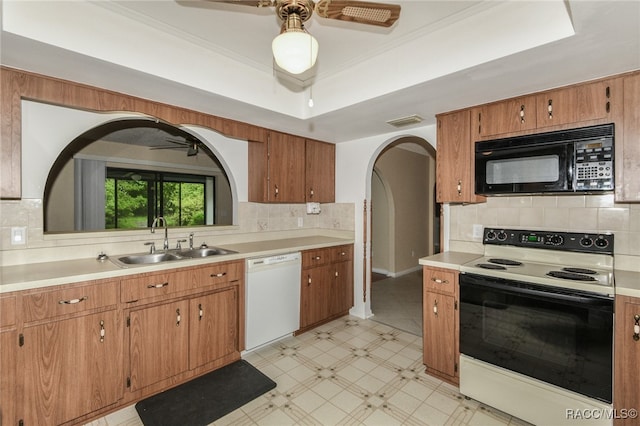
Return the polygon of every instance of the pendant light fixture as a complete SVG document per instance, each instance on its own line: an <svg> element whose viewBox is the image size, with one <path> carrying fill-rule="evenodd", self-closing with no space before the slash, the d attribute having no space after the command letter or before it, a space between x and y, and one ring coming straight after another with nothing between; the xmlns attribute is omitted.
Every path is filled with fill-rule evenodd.
<svg viewBox="0 0 640 426"><path fill-rule="evenodd" d="M289 13L283 24L281 33L272 41L272 49L275 61L279 67L292 74L299 74L313 67L316 61L318 53L318 43L316 39L304 29L300 15L296 13Z"/></svg>

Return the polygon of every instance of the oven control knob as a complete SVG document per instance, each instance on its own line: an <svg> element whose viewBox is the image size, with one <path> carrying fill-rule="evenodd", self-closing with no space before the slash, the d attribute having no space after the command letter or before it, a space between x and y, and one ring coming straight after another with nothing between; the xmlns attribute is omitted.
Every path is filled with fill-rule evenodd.
<svg viewBox="0 0 640 426"><path fill-rule="evenodd" d="M600 236L595 240L595 245L600 248L604 248L607 247L609 243L604 237Z"/></svg>
<svg viewBox="0 0 640 426"><path fill-rule="evenodd" d="M500 241L505 241L507 239L507 235L506 232L502 231L499 231L497 235L497 239Z"/></svg>
<svg viewBox="0 0 640 426"><path fill-rule="evenodd" d="M486 237L487 240L494 240L496 237L496 233L492 230L491 230L487 232Z"/></svg>
<svg viewBox="0 0 640 426"><path fill-rule="evenodd" d="M555 234L557 235L552 235L549 240L552 245L556 245L557 246L563 244L564 240L562 236Z"/></svg>
<svg viewBox="0 0 640 426"><path fill-rule="evenodd" d="M587 237L583 237L580 241L580 245L584 247L589 247L593 244L593 240L591 238Z"/></svg>

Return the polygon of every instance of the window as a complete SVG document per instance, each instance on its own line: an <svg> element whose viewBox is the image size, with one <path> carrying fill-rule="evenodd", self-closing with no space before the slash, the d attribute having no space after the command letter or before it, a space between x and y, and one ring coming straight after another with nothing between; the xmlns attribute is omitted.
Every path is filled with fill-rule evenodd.
<svg viewBox="0 0 640 426"><path fill-rule="evenodd" d="M213 215L215 211L214 200L214 177L197 175L107 167L105 185L105 229L132 229L149 227L155 217L162 216L166 219L168 226L190 226L210 224L215 222Z"/></svg>

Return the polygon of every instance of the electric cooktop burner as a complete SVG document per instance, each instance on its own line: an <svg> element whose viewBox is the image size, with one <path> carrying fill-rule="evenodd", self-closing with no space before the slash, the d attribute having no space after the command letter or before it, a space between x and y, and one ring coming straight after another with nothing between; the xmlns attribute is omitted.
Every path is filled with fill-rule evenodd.
<svg viewBox="0 0 640 426"><path fill-rule="evenodd" d="M570 268L566 268L562 271L551 271L547 273L547 275L556 278L567 279L571 280L584 281L597 281L595 277L579 273L571 272L567 272L566 269L572 269Z"/></svg>
<svg viewBox="0 0 640 426"><path fill-rule="evenodd" d="M501 270L506 270L507 268L503 266L495 264L487 263L483 263L479 264L476 264L476 266L484 269Z"/></svg>
<svg viewBox="0 0 640 426"><path fill-rule="evenodd" d="M562 268L562 270L567 272L581 274L595 275L597 272L593 270L584 268L568 267L564 267L566 268Z"/></svg>
<svg viewBox="0 0 640 426"><path fill-rule="evenodd" d="M492 258L488 259L488 262L501 265L514 266L521 266L522 262L517 261L508 259L498 258Z"/></svg>

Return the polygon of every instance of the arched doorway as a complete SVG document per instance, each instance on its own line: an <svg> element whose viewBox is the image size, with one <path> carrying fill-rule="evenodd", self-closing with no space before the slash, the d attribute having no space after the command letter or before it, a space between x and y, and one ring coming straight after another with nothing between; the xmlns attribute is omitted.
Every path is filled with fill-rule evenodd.
<svg viewBox="0 0 640 426"><path fill-rule="evenodd" d="M423 139L416 137L404 137L392 142L381 151L375 161L371 177L371 308L374 320L417 335L422 334L421 268L418 262L419 258L433 254L438 248L436 243L439 239L434 198L435 166L435 149Z"/></svg>

